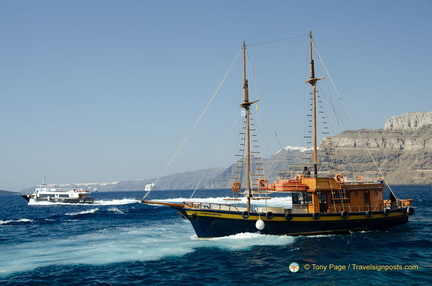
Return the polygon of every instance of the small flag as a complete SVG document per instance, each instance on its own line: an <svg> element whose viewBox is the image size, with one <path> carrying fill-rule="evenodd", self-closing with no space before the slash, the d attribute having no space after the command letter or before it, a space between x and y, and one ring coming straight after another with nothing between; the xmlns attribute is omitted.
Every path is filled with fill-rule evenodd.
<svg viewBox="0 0 432 286"><path fill-rule="evenodd" d="M256 112L258 112L259 108L258 109L258 104L256 104Z"/></svg>

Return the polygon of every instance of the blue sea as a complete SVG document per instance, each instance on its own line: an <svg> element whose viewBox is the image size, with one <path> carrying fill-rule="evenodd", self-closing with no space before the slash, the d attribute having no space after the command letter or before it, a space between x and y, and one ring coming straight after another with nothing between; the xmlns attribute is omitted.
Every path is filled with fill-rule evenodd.
<svg viewBox="0 0 432 286"><path fill-rule="evenodd" d="M91 205L30 205L18 195L0 196L0 285L432 285L432 186L393 186L394 191L399 198L412 198L415 211L408 224L380 231L358 232L345 235L326 235L295 237L262 235L258 233L247 233L216 239L197 239L190 223L179 216L176 211L168 207L140 204L144 192L106 192L93 193L96 202ZM153 191L149 199L169 198L179 201L190 196L192 190L178 191ZM213 199L228 195L225 191L211 192L207 190L197 190L197 197Z"/></svg>

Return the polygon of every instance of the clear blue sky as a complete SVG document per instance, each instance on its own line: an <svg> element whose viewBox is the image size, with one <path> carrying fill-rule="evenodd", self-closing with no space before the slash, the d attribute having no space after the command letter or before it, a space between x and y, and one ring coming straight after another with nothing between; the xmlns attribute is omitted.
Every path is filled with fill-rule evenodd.
<svg viewBox="0 0 432 286"><path fill-rule="evenodd" d="M307 36L260 46L251 44L305 35L311 30L321 55L358 128L382 128L387 118L410 111L421 112L432 110L432 99L429 84L431 80L432 20L432 1L287 1L185 1L60 1L56 0L24 1L0 0L0 189L16 191L39 184L46 175L48 183L107 182L157 177L165 167L191 128L216 89L239 51L243 40L250 44L249 53L258 81L266 99L265 106L272 111L272 120L282 145L302 146L303 134L300 127L304 113L303 95L307 76L303 65L297 69L298 63L307 60ZM237 65L233 68L234 81L228 81L166 174L228 165L233 162L236 146L224 148L216 160L209 164L238 114L239 95L241 91L240 70ZM278 150L278 144L268 143L266 157Z"/></svg>

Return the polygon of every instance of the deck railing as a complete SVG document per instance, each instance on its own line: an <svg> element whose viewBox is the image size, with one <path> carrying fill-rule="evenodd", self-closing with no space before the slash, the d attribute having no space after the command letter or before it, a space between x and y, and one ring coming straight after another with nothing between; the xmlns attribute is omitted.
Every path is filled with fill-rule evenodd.
<svg viewBox="0 0 432 286"><path fill-rule="evenodd" d="M213 203L209 203L193 202L186 201L184 204L192 208L205 209L219 210L236 211L240 211L241 207L240 209L234 205L230 204Z"/></svg>
<svg viewBox="0 0 432 286"><path fill-rule="evenodd" d="M327 212L331 213L344 211L353 212L377 211L381 211L385 209L396 209L404 207L410 204L409 202L404 200L399 200L395 202L390 202L392 201L388 200L382 203L378 204L370 205L360 205L356 206L344 205L346 206L340 205L336 206L330 205ZM247 208L233 205L233 204L210 203L206 202L193 202L187 201L183 203L191 208L198 209L202 209L232 211L243 211ZM285 212L300 213L308 213L308 205L294 205L290 208L285 208Z"/></svg>

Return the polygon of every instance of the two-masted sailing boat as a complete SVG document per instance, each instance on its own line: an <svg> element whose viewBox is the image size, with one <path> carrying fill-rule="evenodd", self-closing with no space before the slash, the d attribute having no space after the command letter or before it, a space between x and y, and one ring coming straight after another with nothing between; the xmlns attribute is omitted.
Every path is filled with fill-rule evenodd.
<svg viewBox="0 0 432 286"><path fill-rule="evenodd" d="M313 116L313 166L312 175L307 174L298 175L291 179L278 180L270 185L264 178L252 183L251 168L250 107L257 101L249 101L248 82L246 75L246 45L243 43L244 93L244 102L240 104L246 115L246 173L244 194L246 198L246 204L242 206L231 204L208 203L188 201L181 203L171 203L146 200L146 196L142 199L143 203L166 205L178 210L182 217L190 221L196 233L199 238L206 238L227 236L247 232L275 235L301 235L339 233L354 231L381 229L407 223L409 215L414 214L414 209L410 206L411 200L398 200L390 189L390 199L384 200L384 191L386 187L384 181L370 182L365 182L361 180L354 182L347 182L343 176L337 173L332 176L319 176L316 109L317 104L316 85L321 78L315 78L312 35L310 33L310 78L306 81L312 86ZM256 192L280 193L291 194L293 204L285 206L270 206L270 201L263 207L256 207L250 204ZM242 183L237 181L232 184L233 192L238 192Z"/></svg>

